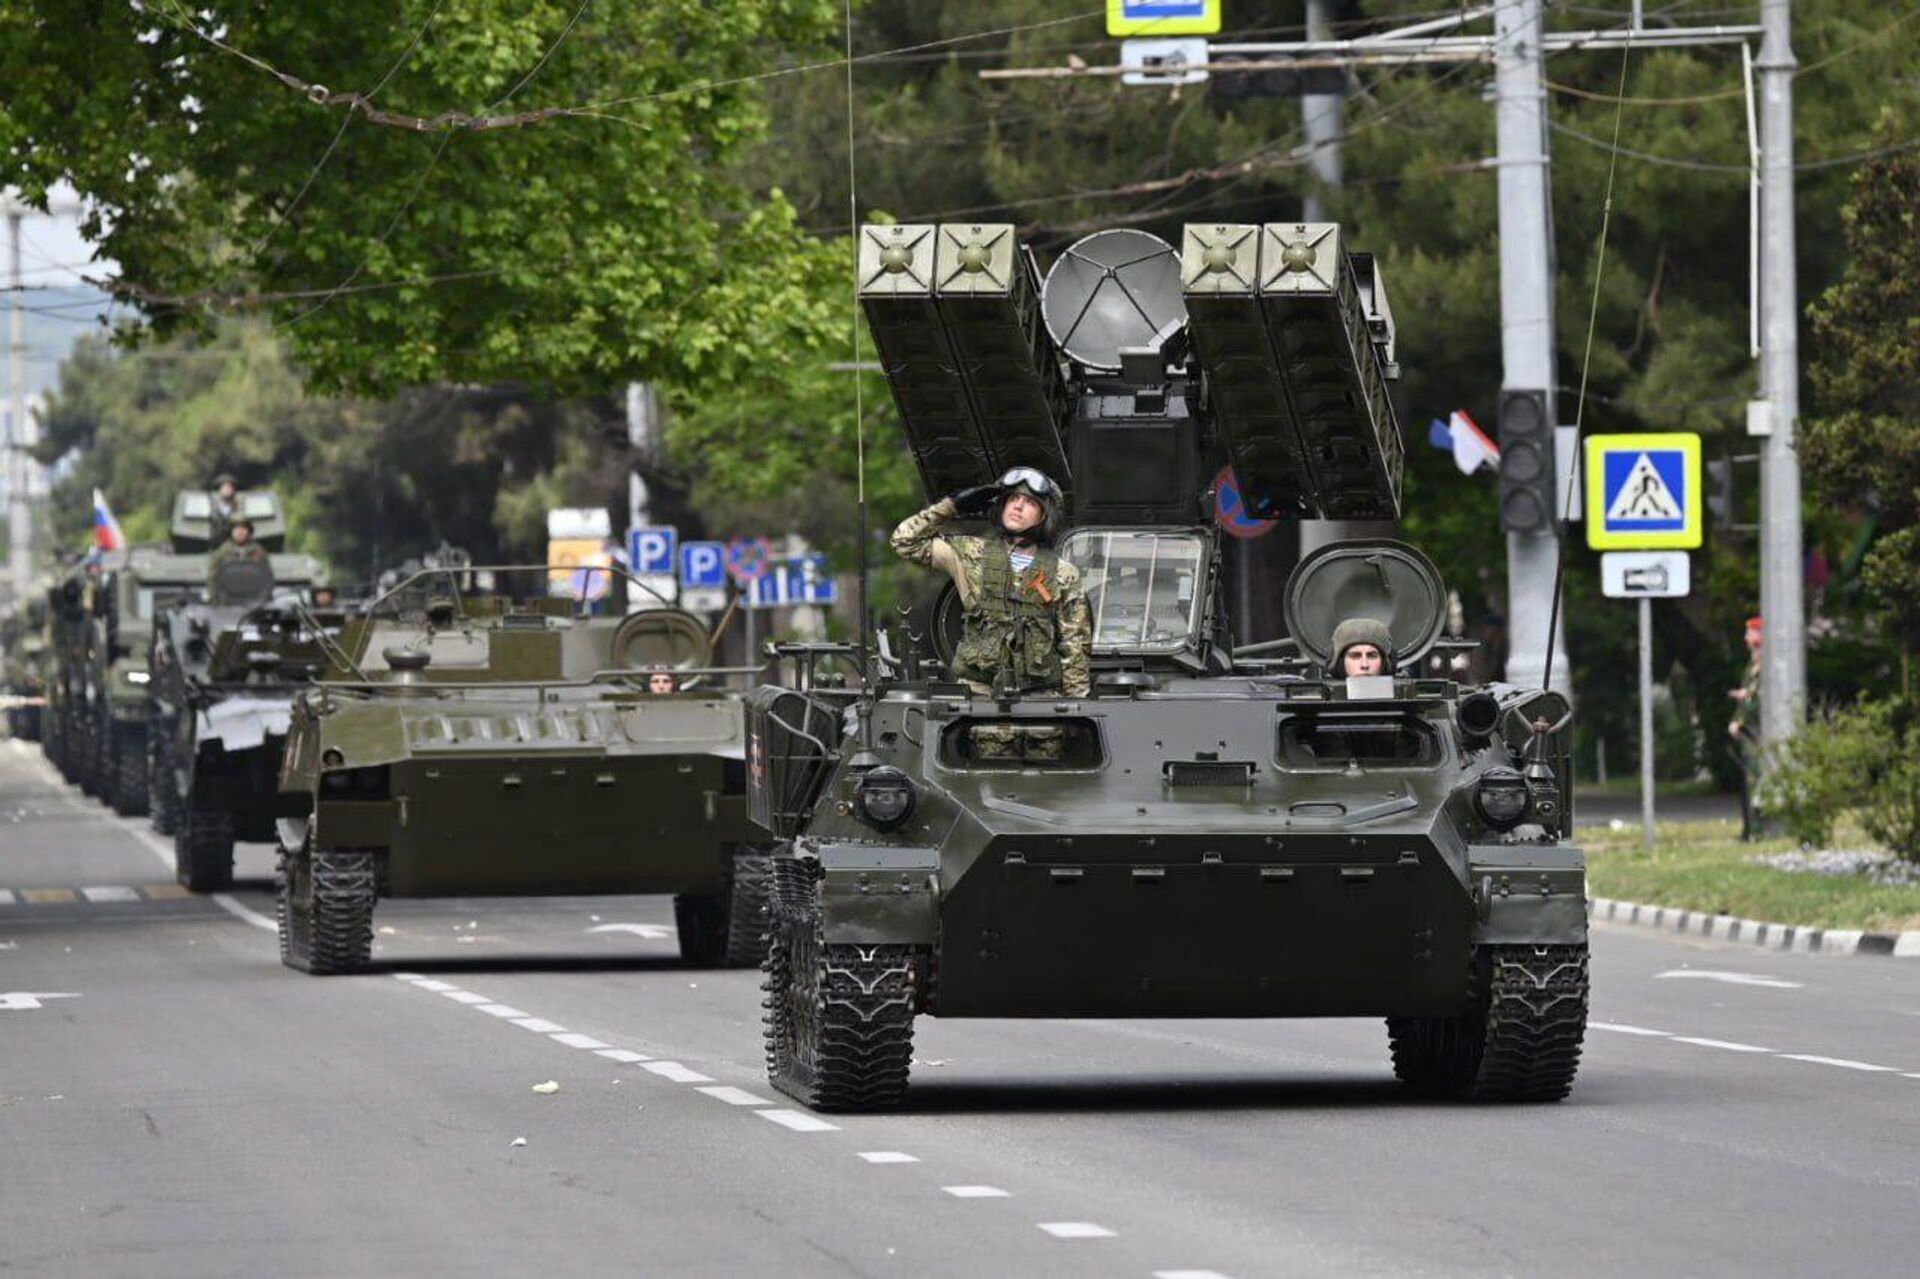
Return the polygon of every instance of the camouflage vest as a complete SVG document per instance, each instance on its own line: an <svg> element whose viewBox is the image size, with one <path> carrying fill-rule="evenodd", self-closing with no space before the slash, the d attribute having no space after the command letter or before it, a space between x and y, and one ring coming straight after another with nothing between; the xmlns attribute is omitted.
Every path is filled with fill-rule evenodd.
<svg viewBox="0 0 1920 1279"><path fill-rule="evenodd" d="M1062 676L1057 644L1058 632L1055 610L1059 589L1059 556L1046 548L1035 548L1034 561L1024 575L1016 576L1007 543L1001 538L983 539L979 574L973 585L973 599L965 611L963 632L953 661L953 674L957 679L991 685L1002 668L1010 671L1017 688L1059 688Z"/></svg>

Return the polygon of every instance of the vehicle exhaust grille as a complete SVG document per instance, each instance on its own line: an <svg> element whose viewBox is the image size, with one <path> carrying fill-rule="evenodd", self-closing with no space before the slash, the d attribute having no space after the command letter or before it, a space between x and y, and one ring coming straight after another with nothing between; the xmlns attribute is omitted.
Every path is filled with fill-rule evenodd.
<svg viewBox="0 0 1920 1279"><path fill-rule="evenodd" d="M1167 761L1164 765L1164 775L1167 782L1174 786L1246 786L1251 784L1255 767L1252 761L1195 760L1191 761Z"/></svg>

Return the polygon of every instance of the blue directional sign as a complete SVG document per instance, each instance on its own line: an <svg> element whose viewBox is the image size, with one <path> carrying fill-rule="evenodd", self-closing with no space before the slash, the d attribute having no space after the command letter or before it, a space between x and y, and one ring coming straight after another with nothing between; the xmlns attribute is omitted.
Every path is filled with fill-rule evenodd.
<svg viewBox="0 0 1920 1279"><path fill-rule="evenodd" d="M809 553L771 565L763 575L750 583L743 601L750 608L774 608L807 605L832 605L838 599L836 582L828 570L826 556Z"/></svg>
<svg viewBox="0 0 1920 1279"><path fill-rule="evenodd" d="M717 542L686 542L679 545L679 573L681 586L692 589L723 588L727 579L725 543Z"/></svg>
<svg viewBox="0 0 1920 1279"><path fill-rule="evenodd" d="M1107 31L1110 36L1150 36L1209 35L1218 33L1222 27L1221 0L1107 0Z"/></svg>
<svg viewBox="0 0 1920 1279"><path fill-rule="evenodd" d="M1605 550L1691 549L1702 545L1700 437L1690 433L1592 436L1586 442L1588 542L1591 548Z"/></svg>
<svg viewBox="0 0 1920 1279"><path fill-rule="evenodd" d="M628 536L628 561L632 572L636 574L673 574L676 570L677 530L670 526L642 527L631 529Z"/></svg>

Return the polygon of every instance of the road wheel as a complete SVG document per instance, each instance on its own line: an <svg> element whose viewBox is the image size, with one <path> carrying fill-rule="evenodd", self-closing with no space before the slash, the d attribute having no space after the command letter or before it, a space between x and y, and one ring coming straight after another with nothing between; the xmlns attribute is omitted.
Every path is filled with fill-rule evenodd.
<svg viewBox="0 0 1920 1279"><path fill-rule="evenodd" d="M909 946L826 944L822 936L817 884L811 865L789 856L774 859L773 934L763 969L765 1047L770 1083L816 1111L870 1111L897 1106L906 1089L910 1070L914 987L914 952Z"/></svg>
<svg viewBox="0 0 1920 1279"><path fill-rule="evenodd" d="M147 733L143 724L115 724L112 731L111 770L109 800L114 811L123 816L138 816L147 814L149 799Z"/></svg>
<svg viewBox="0 0 1920 1279"><path fill-rule="evenodd" d="M1483 947L1475 965L1472 999L1467 1010L1452 1018L1388 1018L1388 1030L1396 1076L1420 1092L1485 1101L1522 1102L1559 1101L1569 1094L1578 1067L1587 1015L1589 986L1587 945L1558 946L1522 945Z"/></svg>
<svg viewBox="0 0 1920 1279"><path fill-rule="evenodd" d="M150 724L147 739L147 771L149 795L149 810L153 827L160 835L174 835L178 830L182 807L179 783L174 764L175 730L167 720L156 717Z"/></svg>
<svg viewBox="0 0 1920 1279"><path fill-rule="evenodd" d="M102 771L100 764L102 735L98 724L83 719L81 730L77 735L77 749L75 753L76 782L84 795L98 798L101 793L100 779Z"/></svg>
<svg viewBox="0 0 1920 1279"><path fill-rule="evenodd" d="M232 814L226 810L195 807L190 789L182 803L174 836L177 882L195 892L223 891L232 888L235 834Z"/></svg>
<svg viewBox="0 0 1920 1279"><path fill-rule="evenodd" d="M377 897L377 856L369 850L314 850L310 828L305 841L299 850L281 849L277 911L282 961L290 967L314 975L334 975L364 971L371 959L373 910Z"/></svg>

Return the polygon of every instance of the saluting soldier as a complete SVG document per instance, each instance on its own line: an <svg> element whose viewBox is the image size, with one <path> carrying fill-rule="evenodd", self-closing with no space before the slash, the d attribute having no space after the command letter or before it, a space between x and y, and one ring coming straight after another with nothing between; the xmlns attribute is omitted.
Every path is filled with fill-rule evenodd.
<svg viewBox="0 0 1920 1279"><path fill-rule="evenodd" d="M1091 620L1080 572L1053 549L1062 517L1060 489L1034 467L1015 467L1004 474L997 483L970 488L936 502L900 524L892 533L892 547L906 560L946 572L956 585L964 611L964 627L950 673L977 693L993 694L996 682L1022 693L1055 693L1080 698L1090 693ZM998 536L977 537L944 532L955 519L985 515Z"/></svg>

